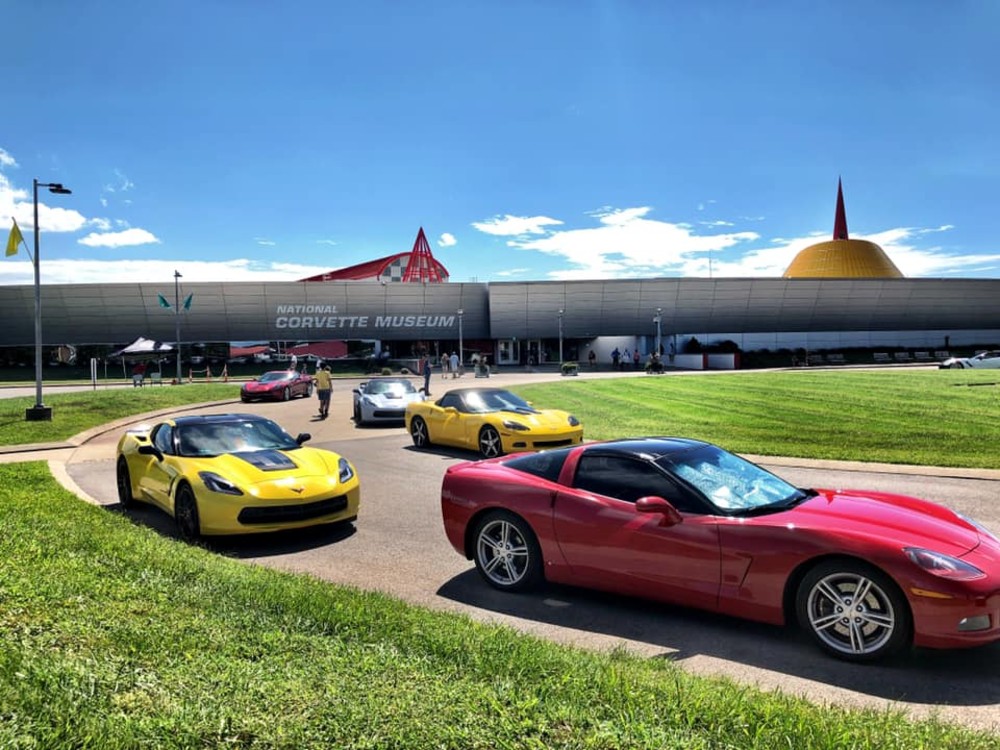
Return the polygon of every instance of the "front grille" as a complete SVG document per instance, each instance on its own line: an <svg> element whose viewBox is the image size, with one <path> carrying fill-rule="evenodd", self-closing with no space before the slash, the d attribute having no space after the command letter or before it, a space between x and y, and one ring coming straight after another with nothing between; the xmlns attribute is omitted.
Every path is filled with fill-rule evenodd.
<svg viewBox="0 0 1000 750"><path fill-rule="evenodd" d="M316 502L296 505L267 506L249 507L243 509L238 516L238 521L245 525L282 523L308 520L343 511L347 507L348 501L346 494Z"/></svg>
<svg viewBox="0 0 1000 750"><path fill-rule="evenodd" d="M574 444L574 440L571 438L567 438L563 439L542 441L533 441L533 448L542 449L565 446Z"/></svg>
<svg viewBox="0 0 1000 750"><path fill-rule="evenodd" d="M396 419L402 420L405 416L405 409L377 409L373 411L373 418Z"/></svg>

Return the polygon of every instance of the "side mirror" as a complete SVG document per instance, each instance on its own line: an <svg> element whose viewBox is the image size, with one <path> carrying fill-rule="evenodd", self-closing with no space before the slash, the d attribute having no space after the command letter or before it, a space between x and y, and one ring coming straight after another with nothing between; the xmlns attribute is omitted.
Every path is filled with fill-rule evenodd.
<svg viewBox="0 0 1000 750"><path fill-rule="evenodd" d="M668 527L682 523L683 518L674 506L666 500L657 496L648 496L637 499L635 506L638 513L655 513L662 514L663 518L660 525Z"/></svg>
<svg viewBox="0 0 1000 750"><path fill-rule="evenodd" d="M301 445L308 441L312 437L310 433L299 433L296 438L296 444Z"/></svg>
<svg viewBox="0 0 1000 750"><path fill-rule="evenodd" d="M137 452L141 455L149 455L154 456L159 460L163 460L163 454L157 447L151 444L146 444L138 446Z"/></svg>

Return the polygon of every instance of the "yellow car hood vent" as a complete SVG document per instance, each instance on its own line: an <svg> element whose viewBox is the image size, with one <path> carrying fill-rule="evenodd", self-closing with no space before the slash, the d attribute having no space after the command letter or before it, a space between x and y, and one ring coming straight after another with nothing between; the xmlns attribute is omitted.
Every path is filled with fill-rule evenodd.
<svg viewBox="0 0 1000 750"><path fill-rule="evenodd" d="M234 453L233 456L245 461L261 471L283 471L297 468L297 464L290 459L285 453L275 450L262 450L260 451Z"/></svg>

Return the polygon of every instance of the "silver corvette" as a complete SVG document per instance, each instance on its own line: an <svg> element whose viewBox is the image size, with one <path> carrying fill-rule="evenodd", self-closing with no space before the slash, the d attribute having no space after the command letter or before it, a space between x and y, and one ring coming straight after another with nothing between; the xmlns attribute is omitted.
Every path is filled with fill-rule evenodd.
<svg viewBox="0 0 1000 750"><path fill-rule="evenodd" d="M361 382L353 392L353 418L357 426L371 423L388 422L403 422L407 404L424 400L424 395L410 379L402 377L380 377Z"/></svg>
<svg viewBox="0 0 1000 750"><path fill-rule="evenodd" d="M1000 350L992 350L990 351L982 351L971 357L965 358L960 358L954 357L944 361L938 366L942 369L962 369L966 368L977 369L996 369L1000 368Z"/></svg>

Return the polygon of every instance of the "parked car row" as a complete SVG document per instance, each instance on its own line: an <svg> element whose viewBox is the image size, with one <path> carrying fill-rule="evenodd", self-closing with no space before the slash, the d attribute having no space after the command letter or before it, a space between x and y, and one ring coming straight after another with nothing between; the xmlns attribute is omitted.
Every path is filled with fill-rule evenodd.
<svg viewBox="0 0 1000 750"><path fill-rule="evenodd" d="M503 592L523 592L551 581L682 605L771 624L798 623L827 654L854 662L877 661L912 645L936 648L968 647L1000 640L1000 540L972 520L930 501L882 492L798 487L717 445L684 437L634 437L584 444L581 420L566 411L541 408L502 388L455 388L432 401L407 378L379 377L362 382L352 393L355 425L401 421L418 451L444 446L475 451L478 457L449 466L443 474L440 499L444 532L453 549L473 563L485 583ZM126 509L138 501L153 503L174 517L181 537L270 531L357 520L361 487L353 463L337 453L303 446L310 434L293 437L272 421L248 413L170 418L150 427L127 431L118 444L116 471L119 500ZM312 378L280 370L245 385L240 398L288 398L312 393Z"/></svg>

